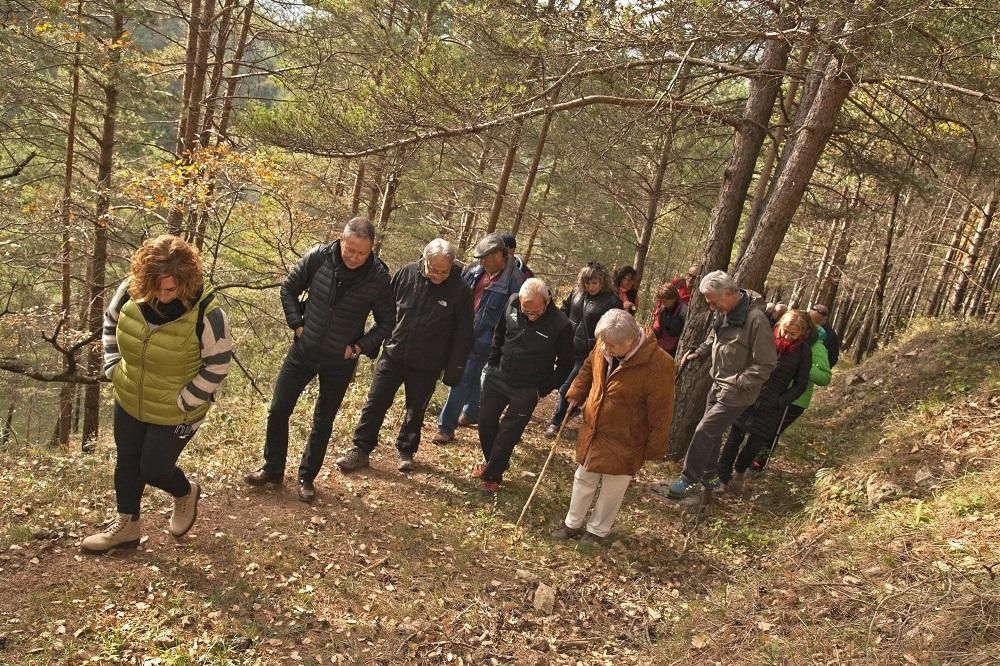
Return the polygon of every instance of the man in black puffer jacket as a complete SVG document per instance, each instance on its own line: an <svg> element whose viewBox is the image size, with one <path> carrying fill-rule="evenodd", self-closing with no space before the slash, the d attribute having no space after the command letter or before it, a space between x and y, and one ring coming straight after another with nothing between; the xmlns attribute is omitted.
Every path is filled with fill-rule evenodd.
<svg viewBox="0 0 1000 666"><path fill-rule="evenodd" d="M328 245L317 246L308 251L292 269L281 287L281 299L287 324L294 333L293 341L278 375L268 416L264 452L264 466L243 476L251 486L283 481L288 446L289 418L304 388L314 377L319 376L319 394L315 407L312 427L298 470L298 494L301 501L310 502L315 498L314 480L321 469L331 434L334 419L353 376L360 355L376 356L383 341L392 330L395 322L395 310L388 267L372 253L375 237L375 227L366 218L356 217L347 222L340 240ZM370 313L374 315L375 325L366 332L365 326ZM309 299L299 299L305 291Z"/></svg>
<svg viewBox="0 0 1000 666"><path fill-rule="evenodd" d="M472 291L462 278L461 270L455 264L454 250L448 241L436 238L424 248L422 260L408 264L399 270L391 281L396 307L396 324L376 367L366 404L354 434L354 447L335 461L342 471L350 471L368 466L370 454L378 444L378 436L386 415L400 386L405 385L406 410L396 444L399 457L398 469L406 473L415 469L414 456L419 446L420 432L425 412L439 377L450 387L461 381L473 341L473 318Z"/></svg>
<svg viewBox="0 0 1000 666"><path fill-rule="evenodd" d="M482 479L481 492L485 495L495 494L517 442L520 438L539 400L561 385L572 368L574 360L573 329L568 319L551 300L551 295L545 283L537 278L529 278L521 287L518 293L511 296L496 327L483 385L480 409L479 436L485 462L473 470L473 477Z"/></svg>

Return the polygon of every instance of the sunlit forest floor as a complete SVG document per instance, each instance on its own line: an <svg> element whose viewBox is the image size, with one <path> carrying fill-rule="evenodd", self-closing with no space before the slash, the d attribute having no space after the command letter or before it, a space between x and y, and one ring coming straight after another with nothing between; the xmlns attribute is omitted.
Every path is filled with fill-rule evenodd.
<svg viewBox="0 0 1000 666"><path fill-rule="evenodd" d="M184 454L181 465L205 488L197 523L189 536L175 541L166 531L170 502L161 492L148 489L144 506L144 540L139 549L96 557L80 554L77 544L113 512L113 443L106 436L92 456L10 443L0 458L0 663L271 664L277 663L410 664L564 664L995 663L1000 636L1000 524L997 513L1000 502L1000 335L982 325L935 322L920 326L858 368L838 366L832 386L816 391L813 406L783 438L770 469L739 496L717 496L703 514L663 499L661 482L677 474L670 462L646 466L629 491L610 544L587 549L547 538L566 513L574 467L570 428L531 508L520 540L512 529L551 444L540 436L553 405L541 404L495 501L482 499L468 472L480 456L475 429L459 429L457 442L441 447L429 444L437 404L431 407L415 474L401 475L389 440L377 449L369 470L344 476L332 462L346 446L367 386L361 380L344 407L312 507L297 501L291 476L282 489L248 489L240 475L258 464L266 409L265 401L224 402ZM291 470L307 430L312 406L302 405L294 418ZM536 611L534 594L542 582L555 590L555 607ZM391 439L395 412L382 433Z"/></svg>

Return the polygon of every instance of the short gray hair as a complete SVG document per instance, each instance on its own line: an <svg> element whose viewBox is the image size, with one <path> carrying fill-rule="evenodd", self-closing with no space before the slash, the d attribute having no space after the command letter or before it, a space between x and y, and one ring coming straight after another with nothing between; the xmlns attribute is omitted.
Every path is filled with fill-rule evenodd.
<svg viewBox="0 0 1000 666"><path fill-rule="evenodd" d="M601 317L595 329L595 337L601 339L606 343L617 345L636 340L642 333L641 328L634 316L624 310L615 308L608 311Z"/></svg>
<svg viewBox="0 0 1000 666"><path fill-rule="evenodd" d="M699 288L700 293L704 294L709 293L715 294L734 293L738 292L738 286L731 276L727 273L721 270L717 270L711 272L704 276L700 283Z"/></svg>
<svg viewBox="0 0 1000 666"><path fill-rule="evenodd" d="M549 288L542 279L532 277L526 280L519 290L519 298L522 300L530 300L534 298L542 298L546 304L551 301L551 294Z"/></svg>
<svg viewBox="0 0 1000 666"><path fill-rule="evenodd" d="M369 240L374 244L376 237L376 230L374 225L367 218L358 216L350 219L345 225L343 231L343 236L354 236L363 239Z"/></svg>
<svg viewBox="0 0 1000 666"><path fill-rule="evenodd" d="M440 238L436 238L431 241L424 247L422 255L424 260L429 261L432 257L443 256L454 262L455 258L455 253L452 244L448 241Z"/></svg>

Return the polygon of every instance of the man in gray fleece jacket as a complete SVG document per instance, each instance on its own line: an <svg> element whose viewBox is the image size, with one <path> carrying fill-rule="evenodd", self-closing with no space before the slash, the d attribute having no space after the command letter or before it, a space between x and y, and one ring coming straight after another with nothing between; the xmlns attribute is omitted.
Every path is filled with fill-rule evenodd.
<svg viewBox="0 0 1000 666"><path fill-rule="evenodd" d="M739 288L730 276L722 271L714 271L703 277L699 289L713 311L709 334L702 344L683 358L685 363L710 356L712 384L707 400L705 412L694 433L686 455L680 477L670 487L668 497L679 500L692 492L699 480L710 486L711 480L704 477L707 469L714 468L719 456L722 435L741 413L754 402L778 361L771 325L765 313L763 299L760 294Z"/></svg>

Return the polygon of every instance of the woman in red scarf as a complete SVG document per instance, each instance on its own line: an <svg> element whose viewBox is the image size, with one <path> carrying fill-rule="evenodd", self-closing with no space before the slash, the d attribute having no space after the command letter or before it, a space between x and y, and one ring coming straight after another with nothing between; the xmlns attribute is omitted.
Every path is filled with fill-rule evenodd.
<svg viewBox="0 0 1000 666"><path fill-rule="evenodd" d="M785 411L806 389L812 364L811 346L817 335L815 328L808 316L800 310L792 310L781 316L774 330L774 339L778 354L777 365L762 389L757 401L743 412L733 425L720 457L718 468L721 491L730 490L735 492L741 489L746 473L757 454L771 443L777 432Z"/></svg>

